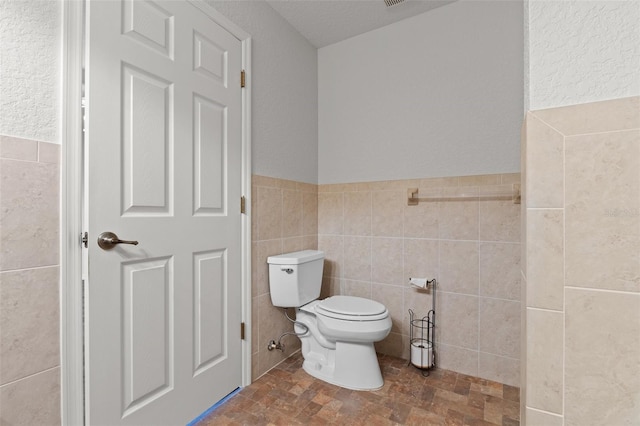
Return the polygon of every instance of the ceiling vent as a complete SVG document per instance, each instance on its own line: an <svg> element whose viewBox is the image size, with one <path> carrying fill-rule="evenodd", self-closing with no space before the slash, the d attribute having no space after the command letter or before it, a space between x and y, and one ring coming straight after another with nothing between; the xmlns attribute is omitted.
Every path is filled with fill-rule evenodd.
<svg viewBox="0 0 640 426"><path fill-rule="evenodd" d="M394 6L404 2L406 0L384 0L384 2L388 8L389 7Z"/></svg>

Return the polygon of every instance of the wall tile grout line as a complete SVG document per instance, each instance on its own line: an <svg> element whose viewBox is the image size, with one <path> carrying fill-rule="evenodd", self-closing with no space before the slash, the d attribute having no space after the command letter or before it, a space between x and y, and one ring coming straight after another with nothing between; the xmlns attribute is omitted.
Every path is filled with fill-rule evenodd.
<svg viewBox="0 0 640 426"><path fill-rule="evenodd" d="M0 274L7 273L21 272L28 271L43 269L59 267L61 265L59 264L51 264L49 265L45 265L29 267L12 269L4 269L0 270Z"/></svg>
<svg viewBox="0 0 640 426"><path fill-rule="evenodd" d="M2 384L1 383L0 388L9 386L18 382L32 378L37 376L51 371L60 368L60 364L56 365L36 372L19 378Z"/></svg>

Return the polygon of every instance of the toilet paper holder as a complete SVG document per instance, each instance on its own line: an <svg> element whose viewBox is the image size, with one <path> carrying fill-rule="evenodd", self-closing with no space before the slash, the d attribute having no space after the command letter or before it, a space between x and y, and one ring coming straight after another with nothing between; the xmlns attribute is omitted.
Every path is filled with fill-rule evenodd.
<svg viewBox="0 0 640 426"><path fill-rule="evenodd" d="M422 370L423 376L428 376L431 369L436 367L435 328L435 312L436 290L436 279L427 280L427 285L423 288L426 290L431 290L432 300L432 307L424 317L417 317L412 309L409 309L410 321L410 344L409 363Z"/></svg>

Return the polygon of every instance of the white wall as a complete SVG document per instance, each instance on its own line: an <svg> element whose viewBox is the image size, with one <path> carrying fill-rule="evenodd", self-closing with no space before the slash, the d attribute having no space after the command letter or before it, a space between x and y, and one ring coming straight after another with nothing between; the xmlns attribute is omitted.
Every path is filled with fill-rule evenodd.
<svg viewBox="0 0 640 426"><path fill-rule="evenodd" d="M253 36L253 73L252 77L253 109L253 172L262 175L313 183L317 183L317 51L264 1L210 2L220 11ZM61 1L37 1L1 0L0 8L0 134L59 143L61 43Z"/></svg>
<svg viewBox="0 0 640 426"><path fill-rule="evenodd" d="M317 183L318 167L317 155L318 147L317 112L317 50L264 1L206 1L252 36L253 49L252 64L252 110L253 174L312 183Z"/></svg>
<svg viewBox="0 0 640 426"><path fill-rule="evenodd" d="M520 129L523 117L523 7L521 2L491 1L460 1L403 21L320 49L318 54L319 74L319 183L328 183L519 172Z"/></svg>
<svg viewBox="0 0 640 426"><path fill-rule="evenodd" d="M2 0L0 7L0 134L49 142L59 143L61 42L61 1L34 1Z"/></svg>
<svg viewBox="0 0 640 426"><path fill-rule="evenodd" d="M640 95L640 4L639 0L615 1L588 1L584 0L556 1L530 0L528 4L528 11L529 89L529 109L533 110Z"/></svg>

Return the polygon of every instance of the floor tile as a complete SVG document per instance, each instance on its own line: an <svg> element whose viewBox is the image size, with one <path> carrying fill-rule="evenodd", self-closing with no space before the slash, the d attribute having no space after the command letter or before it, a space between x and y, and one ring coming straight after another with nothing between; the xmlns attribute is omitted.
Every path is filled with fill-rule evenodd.
<svg viewBox="0 0 640 426"><path fill-rule="evenodd" d="M379 356L380 365L385 381L383 388L376 391L355 391L335 386L309 376L302 368L302 357L299 352L275 367L203 419L197 426L222 425L347 425L351 426L424 425L465 426L486 426L490 425L519 426L519 388L445 370L437 369L430 371L427 377L405 360L384 355Z"/></svg>

